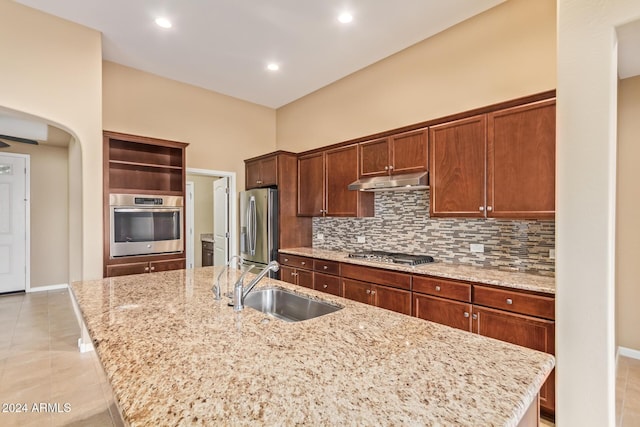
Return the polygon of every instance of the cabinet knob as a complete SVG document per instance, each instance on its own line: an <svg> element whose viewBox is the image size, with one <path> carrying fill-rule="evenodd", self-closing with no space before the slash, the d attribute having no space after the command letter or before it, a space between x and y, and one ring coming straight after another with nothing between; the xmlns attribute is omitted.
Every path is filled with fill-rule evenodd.
<svg viewBox="0 0 640 427"><path fill-rule="evenodd" d="M435 289L438 293L441 289L441 287L440 286L436 286Z"/></svg>
<svg viewBox="0 0 640 427"><path fill-rule="evenodd" d="M324 284L323 287L325 289L329 286L326 284Z"/></svg>
<svg viewBox="0 0 640 427"><path fill-rule="evenodd" d="M484 211L484 206L480 206L479 209L479 211L482 211L480 212Z"/></svg>
<svg viewBox="0 0 640 427"><path fill-rule="evenodd" d="M149 271L149 267L148 266L144 268L144 271Z"/></svg>
<svg viewBox="0 0 640 427"><path fill-rule="evenodd" d="M262 181L261 180L257 180L256 183L258 184L262 184Z"/></svg>
<svg viewBox="0 0 640 427"><path fill-rule="evenodd" d="M394 170L394 166L392 165L390 165L389 168L389 170Z"/></svg>
<svg viewBox="0 0 640 427"><path fill-rule="evenodd" d="M478 315L477 314L473 314L472 317L472 319L476 320L477 318L478 320Z"/></svg>
<svg viewBox="0 0 640 427"><path fill-rule="evenodd" d="M284 258L284 262L288 262L290 260L288 258Z"/></svg>
<svg viewBox="0 0 640 427"><path fill-rule="evenodd" d="M470 314L468 312L464 312L464 316L465 318L469 318Z"/></svg>
<svg viewBox="0 0 640 427"><path fill-rule="evenodd" d="M375 290L371 290L371 295L375 295L376 291Z"/></svg>
<svg viewBox="0 0 640 427"><path fill-rule="evenodd" d="M153 266L149 268L151 269L149 270L154 271L155 269L155 267Z"/></svg>
<svg viewBox="0 0 640 427"><path fill-rule="evenodd" d="M506 300L506 304L510 305L514 304L513 303L512 299L508 298Z"/></svg>
<svg viewBox="0 0 640 427"><path fill-rule="evenodd" d="M487 211L490 212L492 211L492 206L487 206Z"/></svg>
<svg viewBox="0 0 640 427"><path fill-rule="evenodd" d="M305 265L307 263L305 261L301 261L301 265Z"/></svg>
<svg viewBox="0 0 640 427"><path fill-rule="evenodd" d="M328 268L327 264L326 266L325 264L323 267L324 270L327 270Z"/></svg>
<svg viewBox="0 0 640 427"><path fill-rule="evenodd" d="M384 168L385 170L389 170L389 166L385 166Z"/></svg>
<svg viewBox="0 0 640 427"><path fill-rule="evenodd" d="M366 291L367 294L371 294L372 291L368 289Z"/></svg>

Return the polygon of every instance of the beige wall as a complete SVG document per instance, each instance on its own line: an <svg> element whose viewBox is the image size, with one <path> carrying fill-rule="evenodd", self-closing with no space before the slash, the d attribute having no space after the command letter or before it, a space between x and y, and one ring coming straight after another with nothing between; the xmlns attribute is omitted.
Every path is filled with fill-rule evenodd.
<svg viewBox="0 0 640 427"><path fill-rule="evenodd" d="M65 265L71 264L71 269L80 276L72 275L71 280L97 278L102 276L102 182L101 174L96 172L102 170L101 129L101 36L98 32L20 5L12 1L2 0L0 4L0 51L2 55L2 65L0 69L0 106L37 117L74 135L81 142L82 179L81 222L75 225L82 228L81 257L67 258L68 254L49 253L49 256ZM79 248L73 247L72 252L77 253Z"/></svg>
<svg viewBox="0 0 640 427"><path fill-rule="evenodd" d="M187 142L187 166L192 168L237 172L237 189L244 189L244 159L270 152L275 150L275 110L133 69L105 61L103 69L103 123L106 130Z"/></svg>
<svg viewBox="0 0 640 427"><path fill-rule="evenodd" d="M12 143L10 147L2 149L0 153L15 153L26 154L30 156L30 232L30 287L35 288L41 286L64 284L68 283L69 277L68 188L68 160L66 148L48 146L44 145L35 146L27 144Z"/></svg>
<svg viewBox="0 0 640 427"><path fill-rule="evenodd" d="M201 234L209 234L213 233L213 216L214 208L213 183L218 177L190 174L187 177L187 181L192 181L194 184L194 267L202 267L202 250L200 238Z"/></svg>
<svg viewBox="0 0 640 427"><path fill-rule="evenodd" d="M640 76L620 81L619 89L618 108L617 198L616 221L616 331L617 345L640 351L640 334L637 329L640 324L640 311L638 307L640 300L640 264L637 259L640 252L640 222L637 215L640 210L640 171L637 166L640 159L640 145L638 141L640 129Z"/></svg>
<svg viewBox="0 0 640 427"><path fill-rule="evenodd" d="M511 0L469 20L281 108L277 112L277 149L298 152L491 104L552 89L556 87L556 27L555 0Z"/></svg>
<svg viewBox="0 0 640 427"><path fill-rule="evenodd" d="M610 426L615 424L615 244L617 89L617 52L615 27L640 17L640 2L635 0L581 1L573 0L558 0L558 63L556 219L557 289L556 296L557 426Z"/></svg>

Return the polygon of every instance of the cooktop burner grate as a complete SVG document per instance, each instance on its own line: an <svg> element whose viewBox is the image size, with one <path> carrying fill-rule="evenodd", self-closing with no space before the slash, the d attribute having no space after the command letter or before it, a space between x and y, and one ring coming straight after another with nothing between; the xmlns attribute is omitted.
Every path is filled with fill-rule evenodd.
<svg viewBox="0 0 640 427"><path fill-rule="evenodd" d="M434 257L427 255L417 255L380 251L361 251L357 252L353 252L348 255L350 258L361 259L365 259L373 261L385 262L409 265L417 265L427 263L434 262Z"/></svg>

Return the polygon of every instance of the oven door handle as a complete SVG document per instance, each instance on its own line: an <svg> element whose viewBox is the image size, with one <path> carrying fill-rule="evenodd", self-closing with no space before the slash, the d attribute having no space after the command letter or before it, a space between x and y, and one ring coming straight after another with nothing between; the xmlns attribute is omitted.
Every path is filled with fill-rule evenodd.
<svg viewBox="0 0 640 427"><path fill-rule="evenodd" d="M123 213L135 213L156 212L160 213L175 212L179 212L181 208L120 208L117 207L113 208L114 212Z"/></svg>

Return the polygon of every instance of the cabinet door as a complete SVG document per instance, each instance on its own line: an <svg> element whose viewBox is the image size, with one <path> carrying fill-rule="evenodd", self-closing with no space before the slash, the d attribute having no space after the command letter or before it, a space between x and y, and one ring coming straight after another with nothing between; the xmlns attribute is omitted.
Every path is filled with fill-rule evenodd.
<svg viewBox="0 0 640 427"><path fill-rule="evenodd" d="M484 217L485 195L486 122L486 115L481 115L438 125L430 128L430 212L432 217Z"/></svg>
<svg viewBox="0 0 640 427"><path fill-rule="evenodd" d="M348 279L342 279L342 289L343 297L349 299L368 304L371 304L371 286L369 283Z"/></svg>
<svg viewBox="0 0 640 427"><path fill-rule="evenodd" d="M296 271L297 283L295 284L311 289L315 288L314 287L313 272L309 270L305 270L297 269Z"/></svg>
<svg viewBox="0 0 640 427"><path fill-rule="evenodd" d="M389 174L389 167L391 164L389 154L389 142L387 138L384 138L359 144L360 156L360 164L359 177L367 177L387 175Z"/></svg>
<svg viewBox="0 0 640 427"><path fill-rule="evenodd" d="M277 185L277 156L273 156L260 160L260 176L261 186L265 187L268 186L273 186Z"/></svg>
<svg viewBox="0 0 640 427"><path fill-rule="evenodd" d="M408 315L411 315L411 292L409 291L378 285L372 285L371 290L372 300L372 304L378 307L383 308L400 313Z"/></svg>
<svg viewBox="0 0 640 427"><path fill-rule="evenodd" d="M426 320L442 324L470 332L471 330L471 318L472 306L471 304L434 297L413 293L413 310L414 316Z"/></svg>
<svg viewBox="0 0 640 427"><path fill-rule="evenodd" d="M139 263L134 263L115 265L107 265L106 268L107 277L123 276L126 275L148 273L149 271L149 262L141 262Z"/></svg>
<svg viewBox="0 0 640 427"><path fill-rule="evenodd" d="M298 160L298 205L297 214L300 216L322 216L324 212L324 196L325 192L324 183L324 157L323 153L319 153L300 157Z"/></svg>
<svg viewBox="0 0 640 427"><path fill-rule="evenodd" d="M246 189L256 188L260 188L260 160L248 162L245 165L245 185Z"/></svg>
<svg viewBox="0 0 640 427"><path fill-rule="evenodd" d="M473 305L473 331L481 335L551 354L555 354L555 322L481 307ZM555 401L555 373L553 370L540 391L540 401L541 407L550 413L554 413Z"/></svg>
<svg viewBox="0 0 640 427"><path fill-rule="evenodd" d="M555 99L507 109L488 114L488 158L487 215L493 217L526 218L554 218L555 209Z"/></svg>
<svg viewBox="0 0 640 427"><path fill-rule="evenodd" d="M427 142L428 138L427 129L421 129L421 130L409 132L389 137L391 149L391 173L394 174L418 172L428 170L428 157Z"/></svg>
<svg viewBox="0 0 640 427"><path fill-rule="evenodd" d="M288 283L295 284L296 284L296 280L295 269L293 268L281 265L279 270L280 274L280 280Z"/></svg>
<svg viewBox="0 0 640 427"><path fill-rule="evenodd" d="M183 269L185 268L186 260L185 258L176 259L157 261L151 261L149 264L149 268L150 272L156 272Z"/></svg>
<svg viewBox="0 0 640 427"><path fill-rule="evenodd" d="M327 216L356 216L373 215L373 194L356 191L351 191L347 188L349 184L358 179L358 153L357 144L332 150L328 150L325 154L325 165L326 187L325 203Z"/></svg>

